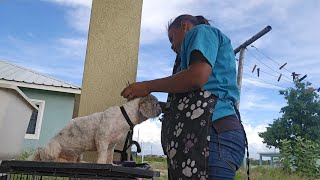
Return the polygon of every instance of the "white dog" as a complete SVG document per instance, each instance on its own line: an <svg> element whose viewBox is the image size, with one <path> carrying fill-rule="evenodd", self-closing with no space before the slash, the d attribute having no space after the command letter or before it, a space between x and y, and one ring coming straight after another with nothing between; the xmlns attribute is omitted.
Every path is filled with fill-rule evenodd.
<svg viewBox="0 0 320 180"><path fill-rule="evenodd" d="M57 135L53 137L45 148L39 148L32 157L32 160L39 161L70 162L79 162L82 153L86 151L97 151L98 153L97 163L104 164L112 164L114 150L117 144L125 139L130 127L128 123L125 119L118 105L107 109L106 111L92 114L88 116L76 118L63 128ZM150 118L153 118L159 116L161 112L161 108L157 99L157 98L152 95L148 95L148 96L132 100L124 104L123 106L134 126Z"/></svg>

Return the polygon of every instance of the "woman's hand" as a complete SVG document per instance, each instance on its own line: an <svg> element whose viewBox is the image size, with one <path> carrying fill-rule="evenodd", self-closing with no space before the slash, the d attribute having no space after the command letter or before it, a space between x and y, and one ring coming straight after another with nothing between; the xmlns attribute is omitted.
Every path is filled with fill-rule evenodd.
<svg viewBox="0 0 320 180"><path fill-rule="evenodd" d="M129 100L131 100L135 98L142 97L149 95L151 92L148 87L147 84L147 82L136 82L138 83L133 83L128 86L121 92L121 96Z"/></svg>

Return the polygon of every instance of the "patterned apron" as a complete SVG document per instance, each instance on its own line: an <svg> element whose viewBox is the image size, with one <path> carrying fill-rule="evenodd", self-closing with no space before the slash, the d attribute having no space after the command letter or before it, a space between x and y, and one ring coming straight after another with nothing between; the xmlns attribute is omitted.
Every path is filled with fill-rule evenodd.
<svg viewBox="0 0 320 180"><path fill-rule="evenodd" d="M185 179L197 179L204 180L208 179L208 162L209 150L208 148L212 113L213 113L217 98L208 91L201 89L192 92L176 94L169 94L166 110L164 113L162 121L161 141L164 152L167 156L168 170L168 178L172 180ZM177 73L180 69L180 57L177 56L173 72L173 74Z"/></svg>

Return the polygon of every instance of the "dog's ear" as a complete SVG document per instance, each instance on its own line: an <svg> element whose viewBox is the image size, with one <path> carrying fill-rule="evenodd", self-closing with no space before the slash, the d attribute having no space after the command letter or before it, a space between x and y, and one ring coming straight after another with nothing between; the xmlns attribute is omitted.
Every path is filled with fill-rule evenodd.
<svg viewBox="0 0 320 180"><path fill-rule="evenodd" d="M139 110L142 115L147 118L152 118L156 117L161 113L161 109L158 102L157 98L156 97L152 95L147 95L149 96L142 97L139 102ZM158 109L160 108L160 110Z"/></svg>

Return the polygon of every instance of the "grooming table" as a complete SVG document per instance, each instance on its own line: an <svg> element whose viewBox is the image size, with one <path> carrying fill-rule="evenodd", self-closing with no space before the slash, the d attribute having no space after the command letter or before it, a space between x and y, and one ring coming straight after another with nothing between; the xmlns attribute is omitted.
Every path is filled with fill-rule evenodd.
<svg viewBox="0 0 320 180"><path fill-rule="evenodd" d="M2 161L0 168L0 179L14 179L12 180L21 179L53 179L70 179L112 179L121 180L126 179L149 178L154 178L160 176L160 172L147 170L150 168L143 163L139 168L139 164L137 164L137 167L129 167L115 166L108 164L77 163L62 163L48 162L26 161L16 161Z"/></svg>

